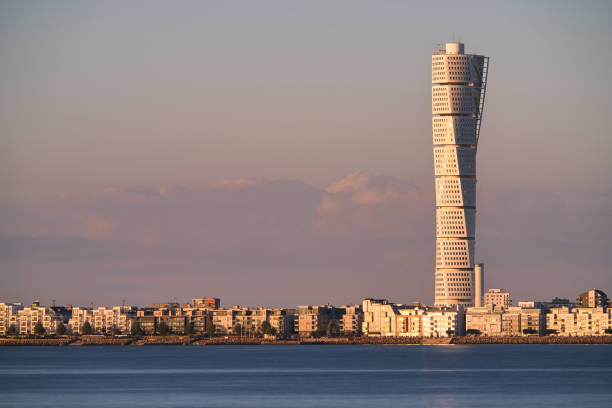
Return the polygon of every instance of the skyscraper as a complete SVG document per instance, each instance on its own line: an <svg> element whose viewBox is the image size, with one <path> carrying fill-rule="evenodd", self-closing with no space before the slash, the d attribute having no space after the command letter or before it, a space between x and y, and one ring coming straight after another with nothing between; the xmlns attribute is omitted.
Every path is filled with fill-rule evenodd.
<svg viewBox="0 0 612 408"><path fill-rule="evenodd" d="M432 116L434 165L436 200L436 248L435 305L474 305L474 270L476 198L476 155L485 96L488 61L487 56L464 54L464 44L456 42L446 44L444 49L440 48L432 55Z"/></svg>

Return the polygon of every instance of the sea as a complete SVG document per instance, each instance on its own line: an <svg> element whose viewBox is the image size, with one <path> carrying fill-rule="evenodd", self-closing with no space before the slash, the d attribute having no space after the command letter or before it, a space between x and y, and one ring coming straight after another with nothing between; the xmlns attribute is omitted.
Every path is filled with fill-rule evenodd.
<svg viewBox="0 0 612 408"><path fill-rule="evenodd" d="M612 407L612 345L497 345L399 346L353 345L284 346L162 346L0 347L0 407L125 407L129 408L186 407L520 407Z"/></svg>

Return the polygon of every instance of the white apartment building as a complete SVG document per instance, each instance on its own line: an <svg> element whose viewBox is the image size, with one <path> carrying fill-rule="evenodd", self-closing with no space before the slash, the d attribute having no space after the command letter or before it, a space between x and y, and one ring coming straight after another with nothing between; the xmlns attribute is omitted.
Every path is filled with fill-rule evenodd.
<svg viewBox="0 0 612 408"><path fill-rule="evenodd" d="M468 308L465 316L466 324L466 331L469 335L473 332L486 336L521 336L534 334L538 335L542 335L545 327L545 320L543 312L540 308L525 307L508 307L488 305L481 307L476 307ZM522 303L525 305L530 305L530 303Z"/></svg>
<svg viewBox="0 0 612 408"><path fill-rule="evenodd" d="M563 307L551 308L546 315L546 331L552 331L561 336L574 336L605 335L607 329L612 329L612 308L594 307L595 308L584 307L577 307L575 308Z"/></svg>
<svg viewBox="0 0 612 408"><path fill-rule="evenodd" d="M510 292L504 289L489 289L484 295L484 305L499 306L506 308L511 307L512 303Z"/></svg>
<svg viewBox="0 0 612 408"><path fill-rule="evenodd" d="M488 66L488 56L464 54L464 43L453 42L438 50L432 56L432 121L435 186L436 226L435 306L451 306L455 305L472 306L474 302L476 189L476 155L485 96Z"/></svg>
<svg viewBox="0 0 612 408"><path fill-rule="evenodd" d="M35 302L31 307L26 307L17 311L17 313L12 316L9 325L14 324L19 334L35 334L35 327L39 321L43 326L47 335L52 335L56 333L57 326L63 322L62 317L57 315L53 310L48 307L40 306Z"/></svg>
<svg viewBox="0 0 612 408"><path fill-rule="evenodd" d="M362 330L364 335L375 336L396 336L433 337L445 337L464 334L464 310L459 307L429 307L418 304L412 305L394 304L382 299L364 299L363 304L363 319Z"/></svg>
<svg viewBox="0 0 612 408"><path fill-rule="evenodd" d="M14 324L16 329L18 329L17 321L16 318L18 311L23 309L23 305L20 303L0 303L0 335L6 335L8 331L11 324Z"/></svg>
<svg viewBox="0 0 612 408"><path fill-rule="evenodd" d="M72 310L72 317L69 321L68 325L73 334L81 334L81 329L85 322L89 322L94 331L101 332L111 333L114 327L122 333L126 334L130 332L132 318L135 317L135 312L132 306L115 306L111 308L101 307L94 309L74 307Z"/></svg>

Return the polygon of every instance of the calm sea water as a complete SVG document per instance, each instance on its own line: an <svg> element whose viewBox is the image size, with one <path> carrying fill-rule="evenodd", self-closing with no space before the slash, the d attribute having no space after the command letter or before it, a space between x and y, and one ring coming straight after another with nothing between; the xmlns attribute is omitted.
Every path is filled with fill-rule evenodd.
<svg viewBox="0 0 612 408"><path fill-rule="evenodd" d="M612 346L586 345L487 345L483 346L225 346L203 347L171 346L121 347L0 347L0 407L288 407L386 407L409 406L445 407L537 406L564 407L612 407Z"/></svg>

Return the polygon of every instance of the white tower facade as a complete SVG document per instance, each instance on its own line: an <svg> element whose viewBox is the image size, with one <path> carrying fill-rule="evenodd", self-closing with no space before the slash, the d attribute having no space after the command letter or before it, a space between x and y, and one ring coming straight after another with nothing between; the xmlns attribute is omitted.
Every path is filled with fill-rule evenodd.
<svg viewBox="0 0 612 408"><path fill-rule="evenodd" d="M433 145L436 203L436 259L435 282L435 304L439 306L452 306L457 305L470 306L474 304L474 274L476 195L476 155L485 96L488 65L488 56L465 54L463 43L454 42L446 44L444 49L440 49L432 55L432 113Z"/></svg>

